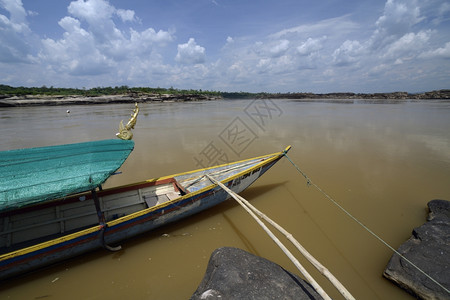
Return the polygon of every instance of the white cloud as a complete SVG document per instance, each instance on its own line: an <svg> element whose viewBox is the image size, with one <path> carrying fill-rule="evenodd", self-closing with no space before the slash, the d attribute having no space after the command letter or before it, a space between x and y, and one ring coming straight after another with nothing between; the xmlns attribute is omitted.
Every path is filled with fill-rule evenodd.
<svg viewBox="0 0 450 300"><path fill-rule="evenodd" d="M78 0L70 3L68 7L68 12L75 17L86 21L91 25L96 24L100 24L104 22L109 22L112 16L116 11L114 7L110 5L108 1L102 0Z"/></svg>
<svg viewBox="0 0 450 300"><path fill-rule="evenodd" d="M65 17L58 23L65 31L64 38L56 41L50 39L46 39L42 41L43 48L39 56L43 62L47 63L49 68L57 72L67 73L71 75L97 75L107 73L113 64L112 60L107 58L97 47L94 37L85 30L81 28L78 20L71 17Z"/></svg>
<svg viewBox="0 0 450 300"><path fill-rule="evenodd" d="M0 14L0 62L9 63L31 63L34 59L31 54L32 50L31 46L33 38L31 31L28 26L26 19L27 14L20 0L0 0L0 6L9 13L9 19L7 16Z"/></svg>
<svg viewBox="0 0 450 300"><path fill-rule="evenodd" d="M332 54L334 64L338 66L347 66L359 61L361 55L363 50L364 50L362 45L361 45L359 41L354 41L346 40L339 48L334 51L333 56Z"/></svg>
<svg viewBox="0 0 450 300"><path fill-rule="evenodd" d="M279 38L284 36L288 36L293 34L308 35L310 36L317 35L326 31L346 32L353 31L358 29L358 24L354 22L349 19L349 15L344 15L339 17L327 19L312 23L308 24L301 25L290 28L285 29L270 35L270 37Z"/></svg>
<svg viewBox="0 0 450 300"><path fill-rule="evenodd" d="M11 22L17 24L22 23L26 23L26 19L27 13L23 6L22 1L20 0L0 0L0 6L2 7L9 12Z"/></svg>
<svg viewBox="0 0 450 300"><path fill-rule="evenodd" d="M68 12L73 16L81 21L85 21L88 25L89 32L93 34L98 42L106 45L113 40L116 42L124 39L122 32L117 29L112 19L113 15L116 13L116 9L105 0L78 0L70 3L68 7Z"/></svg>
<svg viewBox="0 0 450 300"><path fill-rule="evenodd" d="M264 59L260 60L260 64L257 66L261 69L257 70L261 73L270 73L271 75L278 74L283 74L285 75L293 71L296 67L296 63L290 55L282 55L282 56L275 58Z"/></svg>
<svg viewBox="0 0 450 300"><path fill-rule="evenodd" d="M310 37L304 42L299 46L297 47L297 51L300 55L305 56L323 49L322 41L326 39L326 35L325 37L315 39Z"/></svg>
<svg viewBox="0 0 450 300"><path fill-rule="evenodd" d="M156 55L158 51L164 47L174 39L171 33L167 31L159 30L157 33L153 28L149 28L141 32L135 31L134 29L130 29L130 38L125 40L124 43L118 43L119 47L117 49L117 53L121 53L122 60L126 60L132 58L148 59L152 56L154 58L159 57L158 62L162 61L162 58Z"/></svg>
<svg viewBox="0 0 450 300"><path fill-rule="evenodd" d="M371 76L380 76L382 75L391 68L390 65L382 64L378 65L377 65L370 70L369 70L368 74Z"/></svg>
<svg viewBox="0 0 450 300"><path fill-rule="evenodd" d="M372 24L372 31L367 27L364 32L359 30L361 25L352 21L349 15L285 29L264 37L258 37L258 41L251 44L251 40L242 38L236 39L234 45L225 49L223 66L227 62L227 72L220 78L227 78L235 84L258 86L268 89L276 90L295 82L292 89L301 89L303 85L299 82L305 82L305 86L308 90L312 90L311 86L321 86L334 90L359 91L373 84L374 80L383 81L382 74L389 71L393 74L403 72L395 69L399 66L404 65L403 70L419 70L424 67L413 63L414 59L427 49L435 32L431 30L417 30L418 26L424 19L419 4L415 7L404 1L394 1L388 0L383 12ZM391 77L390 87L395 85L395 80L406 82L405 76ZM369 80L365 86L358 85L355 90L354 82L359 81L364 81L364 77ZM335 89L325 83L335 84ZM378 41L377 47L373 46L375 41ZM402 88L394 86L396 90ZM352 70L349 74L349 66Z"/></svg>
<svg viewBox="0 0 450 300"><path fill-rule="evenodd" d="M146 64L161 66L162 57L155 52L159 47L163 47L174 38L170 32L161 30L157 32L152 27L139 32L131 28L128 34L117 28L112 19L115 14L119 15L123 21L130 21L135 19L134 12L130 10L117 9L104 0L76 0L69 5L68 10L71 15L63 18L58 23L65 31L62 38L57 40L49 39L42 40L42 47L39 56L43 64L56 72L66 72L73 76L96 75L106 74L110 72L124 78L128 78L127 71L134 74L139 73L136 69L136 65L148 71ZM123 68L113 72L116 68ZM82 26L87 23L86 29ZM130 65L135 65L131 69Z"/></svg>
<svg viewBox="0 0 450 300"><path fill-rule="evenodd" d="M387 0L384 9L383 15L376 20L376 25L378 28L382 28L395 35L402 34L410 29L412 25L419 23L423 19L420 15L420 8L416 0Z"/></svg>
<svg viewBox="0 0 450 300"><path fill-rule="evenodd" d="M385 5L383 14L378 19L375 24L377 28L371 38L371 44L374 49L379 49L412 31L413 27L424 19L421 15L419 3L415 0L387 0Z"/></svg>
<svg viewBox="0 0 450 300"><path fill-rule="evenodd" d="M123 22L129 22L136 21L135 14L136 13L132 10L130 10L118 9L117 11L116 9L116 14L120 17Z"/></svg>
<svg viewBox="0 0 450 300"><path fill-rule="evenodd" d="M278 57L282 55L288 50L290 42L288 40L284 39L280 41L275 42L277 43L269 49L269 52L272 57Z"/></svg>
<svg viewBox="0 0 450 300"><path fill-rule="evenodd" d="M447 42L444 46L439 48L422 53L419 57L422 58L441 58L450 59L450 42Z"/></svg>
<svg viewBox="0 0 450 300"><path fill-rule="evenodd" d="M387 46L385 52L380 56L384 58L395 59L402 59L402 58L414 56L418 53L422 52L424 47L427 43L430 37L431 31L421 31L416 34L412 32L406 34L391 44Z"/></svg>
<svg viewBox="0 0 450 300"><path fill-rule="evenodd" d="M76 31L80 31L81 29L79 20L76 19L71 17L63 17L58 23L66 32L71 33L75 32ZM87 32L83 30L84 34L87 34Z"/></svg>
<svg viewBox="0 0 450 300"><path fill-rule="evenodd" d="M40 14L38 12L30 10L28 10L27 13L28 16L37 16Z"/></svg>
<svg viewBox="0 0 450 300"><path fill-rule="evenodd" d="M256 66L259 68L266 68L270 66L270 64L271 60L267 58L262 58L262 60L261 58Z"/></svg>
<svg viewBox="0 0 450 300"><path fill-rule="evenodd" d="M201 64L205 62L205 48L198 45L196 43L194 38L190 38L188 42L184 44L179 44L178 47L178 52L175 58L176 61L182 64Z"/></svg>

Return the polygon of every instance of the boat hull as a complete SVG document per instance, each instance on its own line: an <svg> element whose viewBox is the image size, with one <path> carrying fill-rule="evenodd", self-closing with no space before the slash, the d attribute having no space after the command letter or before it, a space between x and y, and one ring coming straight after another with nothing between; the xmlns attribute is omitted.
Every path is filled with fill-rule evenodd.
<svg viewBox="0 0 450 300"><path fill-rule="evenodd" d="M174 200L161 205L157 205L109 222L104 225L98 225L66 235L61 237L4 254L0 256L0 281L45 266L103 247L108 244L115 244L129 238L187 217L212 207L228 199L229 195L216 185L211 184L194 192L190 192ZM283 156L281 151L279 154L264 160L245 171L236 174L222 181L227 186L235 192L242 192L277 162ZM140 187L126 186L121 189L132 190Z"/></svg>

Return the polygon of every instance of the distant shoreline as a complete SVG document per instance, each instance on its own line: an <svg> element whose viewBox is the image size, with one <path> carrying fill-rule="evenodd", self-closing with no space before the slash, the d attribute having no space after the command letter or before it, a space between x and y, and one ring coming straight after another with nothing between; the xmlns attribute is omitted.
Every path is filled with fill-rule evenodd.
<svg viewBox="0 0 450 300"><path fill-rule="evenodd" d="M50 106L73 105L110 104L156 102L175 102L198 101L208 101L221 99L221 97L215 96L195 94L142 94L138 95L133 93L118 95L84 96L76 95L69 96L57 95L30 95L6 97L2 96L0 99L0 107L15 107L38 106Z"/></svg>
<svg viewBox="0 0 450 300"><path fill-rule="evenodd" d="M260 98L265 98L272 99L276 98L291 99L345 99L351 100L356 99L370 99L377 100L390 99L394 100L421 99L446 99L450 100L450 90L439 90L435 91L427 92L422 93L412 94L405 92L381 93L328 93L324 94L306 93L289 93L267 94L260 94Z"/></svg>
<svg viewBox="0 0 450 300"><path fill-rule="evenodd" d="M381 93L329 93L323 94L305 93L222 93L218 95L198 94L194 93L190 94L171 94L149 93L130 93L115 95L83 96L81 95L0 95L0 107L50 106L73 105L110 104L128 103L165 102L208 101L226 99L281 99L304 100L316 100L320 99L329 100L333 99L338 100L354 100L358 99L365 100L423 100L427 99L450 100L450 90L439 90L435 91L413 94L405 92Z"/></svg>

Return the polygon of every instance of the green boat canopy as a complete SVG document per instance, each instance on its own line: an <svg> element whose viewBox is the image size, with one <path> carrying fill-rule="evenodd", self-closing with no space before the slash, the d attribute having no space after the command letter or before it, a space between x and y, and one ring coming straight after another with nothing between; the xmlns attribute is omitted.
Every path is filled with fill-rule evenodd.
<svg viewBox="0 0 450 300"><path fill-rule="evenodd" d="M130 140L103 140L99 141L72 144L5 151L0 152L0 211L15 209L28 205L64 197L68 195L95 189L106 181L123 163L134 148L134 142Z"/></svg>

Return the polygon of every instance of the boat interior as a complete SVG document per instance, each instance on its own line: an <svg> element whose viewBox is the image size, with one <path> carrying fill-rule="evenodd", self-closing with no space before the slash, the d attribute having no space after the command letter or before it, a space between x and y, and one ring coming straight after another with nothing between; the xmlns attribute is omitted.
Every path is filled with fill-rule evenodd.
<svg viewBox="0 0 450 300"><path fill-rule="evenodd" d="M48 240L79 231L99 224L99 219L92 193L86 192L65 198L17 209L12 211L0 212L0 254ZM100 207L105 222L111 221L129 214L173 200L187 193L180 187L172 177L161 181L147 182L136 185L97 191L96 193Z"/></svg>

